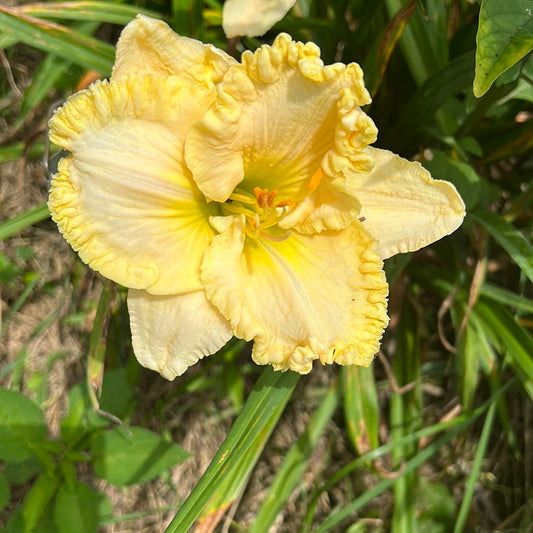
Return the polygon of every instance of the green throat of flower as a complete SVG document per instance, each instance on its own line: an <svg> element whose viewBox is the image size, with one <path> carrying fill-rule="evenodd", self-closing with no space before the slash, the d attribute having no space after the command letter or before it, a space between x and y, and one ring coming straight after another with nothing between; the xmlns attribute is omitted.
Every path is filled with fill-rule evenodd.
<svg viewBox="0 0 533 533"><path fill-rule="evenodd" d="M280 202L276 202L277 190L262 189L256 186L253 190L253 196L249 193L237 187L229 198L222 206L222 210L225 216L243 214L246 219L246 226L245 231L247 235L252 238L263 238L274 241L282 241L289 237L290 232L280 227L279 222L284 218L287 213L295 207L296 203L292 200L285 200Z"/></svg>
<svg viewBox="0 0 533 533"><path fill-rule="evenodd" d="M237 187L225 203L221 206L224 216L238 215L243 214L246 219L245 233L250 237L256 239L261 237L273 241L282 241L290 237L290 231L278 226L284 217L296 207L297 203L292 199L286 199L278 202L276 199L279 193L276 189L263 189L257 186L253 190L253 194L241 188ZM318 186L324 172L318 169L311 178L308 185L309 193L313 192Z"/></svg>

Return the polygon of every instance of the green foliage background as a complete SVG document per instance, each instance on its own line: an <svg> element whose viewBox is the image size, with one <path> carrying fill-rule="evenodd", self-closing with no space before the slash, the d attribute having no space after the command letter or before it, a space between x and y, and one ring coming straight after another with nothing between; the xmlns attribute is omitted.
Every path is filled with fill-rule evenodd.
<svg viewBox="0 0 533 533"><path fill-rule="evenodd" d="M51 353L40 370L31 366L27 347L14 354L0 349L0 526L7 532L69 532L128 531L127 521L140 518L113 510L102 484L125 487L167 477L174 466L190 460L165 416L165 405L187 395L229 406L220 423L232 426L213 461L186 500L152 512L153 531L186 532L199 522L201 531L214 531L225 513L232 509L231 531L299 531L395 531L526 531L533 521L533 305L532 186L533 158L533 3L525 0L410 0L299 0L289 14L262 38L227 42L221 28L221 1L164 0L98 1L85 0L66 3L20 3L0 8L0 42L5 76L0 76L0 117L10 126L0 148L0 163L47 158L46 134L29 135L27 125L45 122L51 103L70 94L88 69L109 76L119 29L140 12L166 20L177 32L238 52L271 41L280 30L320 45L325 62L360 62L374 100L367 110L381 131L377 145L421 161L435 177L453 181L465 200L468 216L459 231L422 251L392 258L386 262L392 322L383 343L383 352L371 368L319 368L307 377L261 369L250 363L244 343L235 341L149 400L142 390L147 377L132 357L123 290L97 280L98 300L82 284L95 276L77 261L63 278L51 281L32 267L36 251L18 239L55 232L44 203L19 199L25 207L16 217L2 211L0 260L1 334L5 336L11 320L40 293L70 293L68 310L56 309L28 337L27 343L55 323L76 324L91 320L90 333L80 331L85 376L68 390L68 406L57 429L51 428L45 415L55 400L46 375L72 353ZM239 502L264 455L278 457L262 501L253 501L253 520L239 518ZM290 409L301 409L305 427L284 451L276 449L268 439ZM31 57L30 78L21 92L9 63ZM322 466L310 484L301 481L317 460ZM347 443L341 458L332 453L335 437ZM158 432L148 421L157 416Z"/></svg>

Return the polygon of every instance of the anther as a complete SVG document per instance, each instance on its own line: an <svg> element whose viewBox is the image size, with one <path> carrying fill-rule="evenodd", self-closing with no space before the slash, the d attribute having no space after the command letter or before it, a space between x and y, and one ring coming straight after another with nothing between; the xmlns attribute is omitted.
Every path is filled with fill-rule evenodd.
<svg viewBox="0 0 533 533"><path fill-rule="evenodd" d="M321 181L323 175L323 171L322 168L318 168L311 178L308 185L308 189L311 191L315 190L319 185Z"/></svg>

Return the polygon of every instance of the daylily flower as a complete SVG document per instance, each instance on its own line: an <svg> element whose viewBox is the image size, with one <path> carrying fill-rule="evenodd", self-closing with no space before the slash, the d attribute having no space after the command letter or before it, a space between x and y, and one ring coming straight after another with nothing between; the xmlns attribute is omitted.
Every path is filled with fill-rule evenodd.
<svg viewBox="0 0 533 533"><path fill-rule="evenodd" d="M71 97L50 121L52 141L72 154L62 160L51 187L49 205L53 217L66 239L89 266L127 288L134 352L141 363L172 380L201 358L219 350L232 336L254 342L252 356L257 363L307 373L316 359L323 364L370 365L388 321L386 312L387 286L381 261L396 253L416 250L457 229L464 216L464 205L452 184L435 180L417 163L411 163L387 151L370 147L377 134L375 124L359 107L370 102L358 64L323 65L317 45L294 42L284 33L271 45L243 54L241 64L214 47L175 34L162 22L139 16L125 28L117 45L116 61L110 81L99 82Z"/></svg>
<svg viewBox="0 0 533 533"><path fill-rule="evenodd" d="M228 38L240 36L259 36L265 34L272 26L283 18L296 2L296 0L225 0L222 12L222 26Z"/></svg>

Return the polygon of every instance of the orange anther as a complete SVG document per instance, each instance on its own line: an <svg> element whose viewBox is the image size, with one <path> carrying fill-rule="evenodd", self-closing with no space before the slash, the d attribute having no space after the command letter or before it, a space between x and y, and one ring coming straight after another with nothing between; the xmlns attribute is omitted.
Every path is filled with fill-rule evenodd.
<svg viewBox="0 0 533 533"><path fill-rule="evenodd" d="M285 207L289 207L293 208L296 206L296 202L295 201L291 199L287 199L276 204L276 207L281 207L279 208Z"/></svg>
<svg viewBox="0 0 533 533"><path fill-rule="evenodd" d="M259 187L255 187L253 191L256 197L259 208L273 207L273 203L275 196L279 193L275 189L269 192L268 189L262 189Z"/></svg>
<svg viewBox="0 0 533 533"><path fill-rule="evenodd" d="M268 193L268 197L267 202L268 207L272 207L273 206L274 198L277 196L278 192L278 191L274 189Z"/></svg>
<svg viewBox="0 0 533 533"><path fill-rule="evenodd" d="M253 191L256 197L258 205L260 208L264 208L267 206L269 193L268 195L268 189L262 189L259 187L255 187Z"/></svg>
<svg viewBox="0 0 533 533"><path fill-rule="evenodd" d="M316 189L319 185L323 175L323 170L319 167L317 170L312 176L308 185L308 189L312 191Z"/></svg>

